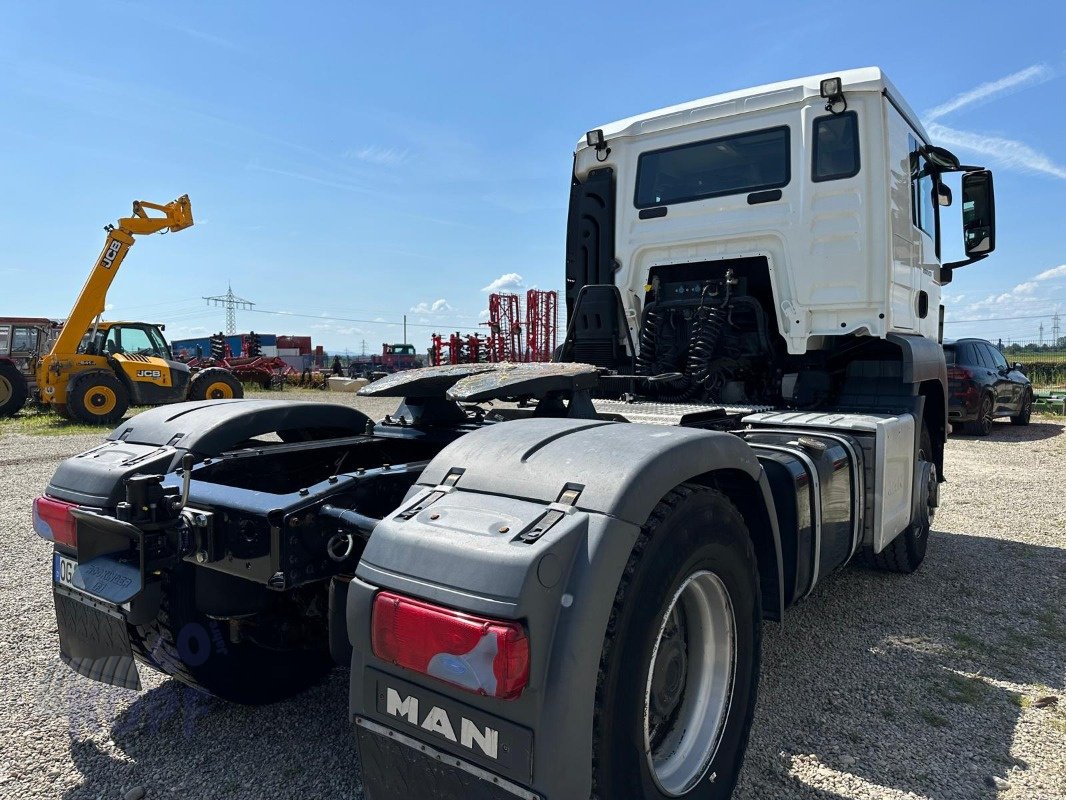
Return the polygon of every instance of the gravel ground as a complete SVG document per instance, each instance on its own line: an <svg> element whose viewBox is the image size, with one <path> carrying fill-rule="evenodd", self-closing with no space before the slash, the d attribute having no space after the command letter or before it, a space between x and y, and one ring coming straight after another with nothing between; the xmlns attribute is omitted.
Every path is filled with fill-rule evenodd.
<svg viewBox="0 0 1066 800"><path fill-rule="evenodd" d="M1027 429L998 422L990 439L953 438L948 447L946 484L926 564L916 575L902 578L850 568L827 579L805 603L765 629L760 700L737 798L811 800L932 798L1066 800L1066 512L1061 501L1066 494L1066 425L1050 418L1036 418ZM0 798L303 798L360 796L357 758L346 720L348 673L337 669L326 683L291 701L256 709L225 705L142 668L143 691L118 690L80 678L60 664L50 589L50 547L31 532L30 506L59 461L96 443L97 435L46 436L0 435L0 667ZM318 397L358 403L375 417L393 409L324 393ZM1056 707L1040 701L1050 696L1061 698Z"/></svg>

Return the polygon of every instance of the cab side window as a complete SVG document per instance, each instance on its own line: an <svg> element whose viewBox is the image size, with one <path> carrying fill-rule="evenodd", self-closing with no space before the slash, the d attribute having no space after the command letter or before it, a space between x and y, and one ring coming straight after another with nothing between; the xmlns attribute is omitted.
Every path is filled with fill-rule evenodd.
<svg viewBox="0 0 1066 800"><path fill-rule="evenodd" d="M857 174L860 169L860 150L858 134L858 117L855 111L819 117L814 120L813 139L812 178L814 182L828 181L848 178Z"/></svg>
<svg viewBox="0 0 1066 800"><path fill-rule="evenodd" d="M931 237L938 244L937 227L937 207L934 200L935 179L929 171L929 166L925 157L920 154L917 140L910 136L912 177L911 185L912 189L912 221L915 226Z"/></svg>

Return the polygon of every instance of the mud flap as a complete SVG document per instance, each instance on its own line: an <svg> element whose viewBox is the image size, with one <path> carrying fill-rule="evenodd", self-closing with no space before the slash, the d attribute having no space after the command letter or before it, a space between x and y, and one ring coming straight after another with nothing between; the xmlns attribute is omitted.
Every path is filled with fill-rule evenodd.
<svg viewBox="0 0 1066 800"><path fill-rule="evenodd" d="M141 684L134 660L126 622L121 615L87 604L56 589L54 597L60 645L60 659L80 675L115 686L130 689L141 689Z"/></svg>
<svg viewBox="0 0 1066 800"><path fill-rule="evenodd" d="M368 800L474 800L540 800L540 796L467 763L371 721L357 718L359 749L364 790Z"/></svg>

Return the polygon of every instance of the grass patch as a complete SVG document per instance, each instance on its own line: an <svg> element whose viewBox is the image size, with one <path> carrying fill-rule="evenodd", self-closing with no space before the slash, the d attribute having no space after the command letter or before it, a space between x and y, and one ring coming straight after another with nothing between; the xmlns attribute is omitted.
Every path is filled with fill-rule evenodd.
<svg viewBox="0 0 1066 800"><path fill-rule="evenodd" d="M950 723L947 719L929 711L923 711L919 714L925 722L931 726L937 728L945 728L950 727Z"/></svg>
<svg viewBox="0 0 1066 800"><path fill-rule="evenodd" d="M27 406L15 416L0 418L0 437L5 433L31 435L65 435L83 433L100 433L105 436L114 426L96 426L68 420L49 410ZM131 409L131 413L136 413L143 409Z"/></svg>
<svg viewBox="0 0 1066 800"><path fill-rule="evenodd" d="M960 632L952 633L952 639L956 648L975 653L988 653L989 647L986 643L979 639L966 633Z"/></svg>
<svg viewBox="0 0 1066 800"><path fill-rule="evenodd" d="M935 687L934 691L943 698L951 702L961 704L976 704L983 700L987 693L987 685L980 678L971 678L955 674L949 673L944 684Z"/></svg>

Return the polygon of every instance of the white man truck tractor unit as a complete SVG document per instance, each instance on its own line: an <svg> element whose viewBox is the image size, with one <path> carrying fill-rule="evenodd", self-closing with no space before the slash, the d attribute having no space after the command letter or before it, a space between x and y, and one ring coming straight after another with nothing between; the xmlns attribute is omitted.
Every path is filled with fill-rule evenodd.
<svg viewBox="0 0 1066 800"><path fill-rule="evenodd" d="M61 465L33 509L37 532L55 542L54 589L62 659L81 674L121 686L139 686L135 660L231 701L262 704L319 681L334 660L351 666L350 713L358 741L365 794L371 800L725 798L732 795L757 697L762 619L778 620L831 572L857 559L882 570L913 572L924 560L940 482L947 429L940 292L956 268L989 255L995 244L992 176L934 145L913 112L879 69L867 68L738 91L645 114L589 131L575 153L566 249L569 330L555 363L453 365L400 372L363 388L363 395L398 398L398 411L376 424L352 407L250 400L182 404L150 410L122 423L102 445ZM952 196L942 177L960 171L965 260L946 264L940 257L941 217Z"/></svg>

